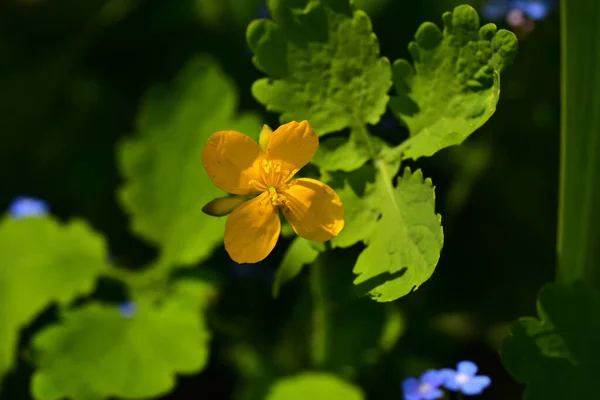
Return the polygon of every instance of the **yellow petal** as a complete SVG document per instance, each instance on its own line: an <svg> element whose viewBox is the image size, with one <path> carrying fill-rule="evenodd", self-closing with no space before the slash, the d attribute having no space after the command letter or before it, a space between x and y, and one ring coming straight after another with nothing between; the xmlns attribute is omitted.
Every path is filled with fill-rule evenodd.
<svg viewBox="0 0 600 400"><path fill-rule="evenodd" d="M228 196L226 197L216 198L205 205L202 210L204 213L212 216L216 216L220 217L231 213L236 207L245 202L247 198L244 196Z"/></svg>
<svg viewBox="0 0 600 400"><path fill-rule="evenodd" d="M280 126L272 133L266 153L266 160L276 160L282 162L282 169L291 171L300 169L311 161L317 151L319 144L319 140L317 135L307 121L303 121L299 123L294 121Z"/></svg>
<svg viewBox="0 0 600 400"><path fill-rule="evenodd" d="M317 180L306 178L299 178L290 182L290 186L282 191L285 198L283 212L292 227L297 234L307 239L323 242L329 240L338 235L344 226L344 208L339 196L327 185Z"/></svg>
<svg viewBox="0 0 600 400"><path fill-rule="evenodd" d="M226 222L224 240L225 248L233 260L238 263L255 263L261 261L266 258L273 249L279 237L281 226L277 208L272 203L266 191L253 199L246 202L239 206L231 213Z"/></svg>
<svg viewBox="0 0 600 400"><path fill-rule="evenodd" d="M249 182L261 180L261 172L260 161L262 157L262 151L256 141L241 133L234 131L219 131L210 136L203 150L202 157L203 164L209 176L217 187L229 193L242 195L256 193L256 188Z"/></svg>

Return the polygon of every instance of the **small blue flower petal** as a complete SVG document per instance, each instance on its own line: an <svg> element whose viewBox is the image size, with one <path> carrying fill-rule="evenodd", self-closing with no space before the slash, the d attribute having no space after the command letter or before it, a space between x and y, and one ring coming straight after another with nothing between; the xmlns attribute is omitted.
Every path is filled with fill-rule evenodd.
<svg viewBox="0 0 600 400"><path fill-rule="evenodd" d="M133 302L124 302L119 305L119 312L122 316L126 318L130 318L134 316L136 314L137 308L136 304Z"/></svg>
<svg viewBox="0 0 600 400"><path fill-rule="evenodd" d="M487 376L474 376L466 383L462 386L461 391L466 395L477 395L481 394L484 389L488 387L491 383L491 379Z"/></svg>
<svg viewBox="0 0 600 400"><path fill-rule="evenodd" d="M438 388L434 388L427 392L426 392L422 395L422 399L425 400L433 400L441 398L444 394L443 391Z"/></svg>
<svg viewBox="0 0 600 400"><path fill-rule="evenodd" d="M466 395L476 395L481 393L491 383L491 379L487 376L476 376L478 368L476 364L470 361L462 361L457 364L457 370L445 369L439 371L443 381L443 385L449 390L457 392L461 392Z"/></svg>
<svg viewBox="0 0 600 400"><path fill-rule="evenodd" d="M477 373L478 369L477 365L474 363L470 361L462 361L458 363L457 368L458 373L461 373L473 376Z"/></svg>
<svg viewBox="0 0 600 400"><path fill-rule="evenodd" d="M443 369L438 372L440 372L440 376L442 379L442 384L447 388L450 390L454 391L458 391L460 387L459 383L456 380L456 378L457 372L451 369Z"/></svg>
<svg viewBox="0 0 600 400"><path fill-rule="evenodd" d="M434 400L443 397L443 393L439 388L443 380L443 379L438 370L429 370L423 373L419 379L412 377L408 378L403 381L402 386L404 396L404 400Z"/></svg>
<svg viewBox="0 0 600 400"><path fill-rule="evenodd" d="M427 371L421 375L420 380L423 383L427 383L432 386L435 387L439 386L442 382L442 377L439 371L435 370L429 370Z"/></svg>
<svg viewBox="0 0 600 400"><path fill-rule="evenodd" d="M531 19L536 20L540 20L545 18L548 14L550 10L550 5L542 1L531 1L523 10Z"/></svg>
<svg viewBox="0 0 600 400"><path fill-rule="evenodd" d="M419 382L418 378L410 377L403 380L402 385L402 389L404 393L408 393L413 392L418 390Z"/></svg>
<svg viewBox="0 0 600 400"><path fill-rule="evenodd" d="M44 201L40 199L31 197L19 196L14 199L9 206L8 211L10 215L14 218L24 218L38 216L44 216L48 214L49 210L48 204Z"/></svg>

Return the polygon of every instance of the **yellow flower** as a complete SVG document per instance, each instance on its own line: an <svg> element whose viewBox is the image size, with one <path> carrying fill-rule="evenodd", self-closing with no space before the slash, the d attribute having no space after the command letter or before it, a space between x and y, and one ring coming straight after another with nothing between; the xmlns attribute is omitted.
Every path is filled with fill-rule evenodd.
<svg viewBox="0 0 600 400"><path fill-rule="evenodd" d="M210 136L203 150L202 162L213 183L219 188L238 197L221 199L235 208L226 221L224 239L225 247L231 258L238 263L254 263L265 259L274 247L280 234L281 226L278 209L280 209L296 233L309 240L326 241L338 235L344 225L344 208L338 195L327 185L317 180L306 178L292 178L300 169L310 162L319 147L318 137L307 121L284 124L274 131L263 128L259 144L244 134L233 131L219 131ZM246 202L243 196L257 195Z"/></svg>

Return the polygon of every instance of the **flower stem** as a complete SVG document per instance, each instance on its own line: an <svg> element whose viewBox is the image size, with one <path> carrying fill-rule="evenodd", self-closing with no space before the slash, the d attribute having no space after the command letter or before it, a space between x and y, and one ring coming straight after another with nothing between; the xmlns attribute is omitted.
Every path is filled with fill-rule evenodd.
<svg viewBox="0 0 600 400"><path fill-rule="evenodd" d="M312 308L312 324L311 341L310 345L311 349L311 361L314 366L321 366L325 364L327 356L328 334L326 287L326 278L323 263L317 259L309 268L310 291L313 303Z"/></svg>

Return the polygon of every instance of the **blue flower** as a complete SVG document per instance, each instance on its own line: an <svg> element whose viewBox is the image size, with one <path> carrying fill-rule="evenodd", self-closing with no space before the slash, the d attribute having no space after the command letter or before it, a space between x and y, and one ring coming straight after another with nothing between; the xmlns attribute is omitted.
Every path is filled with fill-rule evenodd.
<svg viewBox="0 0 600 400"><path fill-rule="evenodd" d="M487 19L494 21L498 21L502 19L514 10L518 10L522 12L532 20L540 20L546 18L550 11L554 8L555 2L554 0L488 0L482 7L482 15Z"/></svg>
<svg viewBox="0 0 600 400"><path fill-rule="evenodd" d="M10 215L14 218L23 218L37 216L43 216L48 214L49 208L46 202L40 199L28 197L20 196L14 199L9 206L8 211Z"/></svg>
<svg viewBox="0 0 600 400"><path fill-rule="evenodd" d="M442 397L444 393L438 388L443 382L443 377L438 370L428 370L419 379L412 377L405 379L402 384L402 387L404 395L404 400L434 400Z"/></svg>
<svg viewBox="0 0 600 400"><path fill-rule="evenodd" d="M534 20L542 20L547 16L550 11L550 5L543 1L531 1L522 9L530 18Z"/></svg>
<svg viewBox="0 0 600 400"><path fill-rule="evenodd" d="M457 364L457 370L445 369L440 371L444 386L450 390L455 391L459 391L466 395L478 395L482 393L482 391L490 385L491 380L488 376L476 375L478 368L476 364L470 361L462 361Z"/></svg>
<svg viewBox="0 0 600 400"><path fill-rule="evenodd" d="M119 312L122 316L126 318L130 318L134 316L137 310L136 304L133 302L124 302L119 305Z"/></svg>

